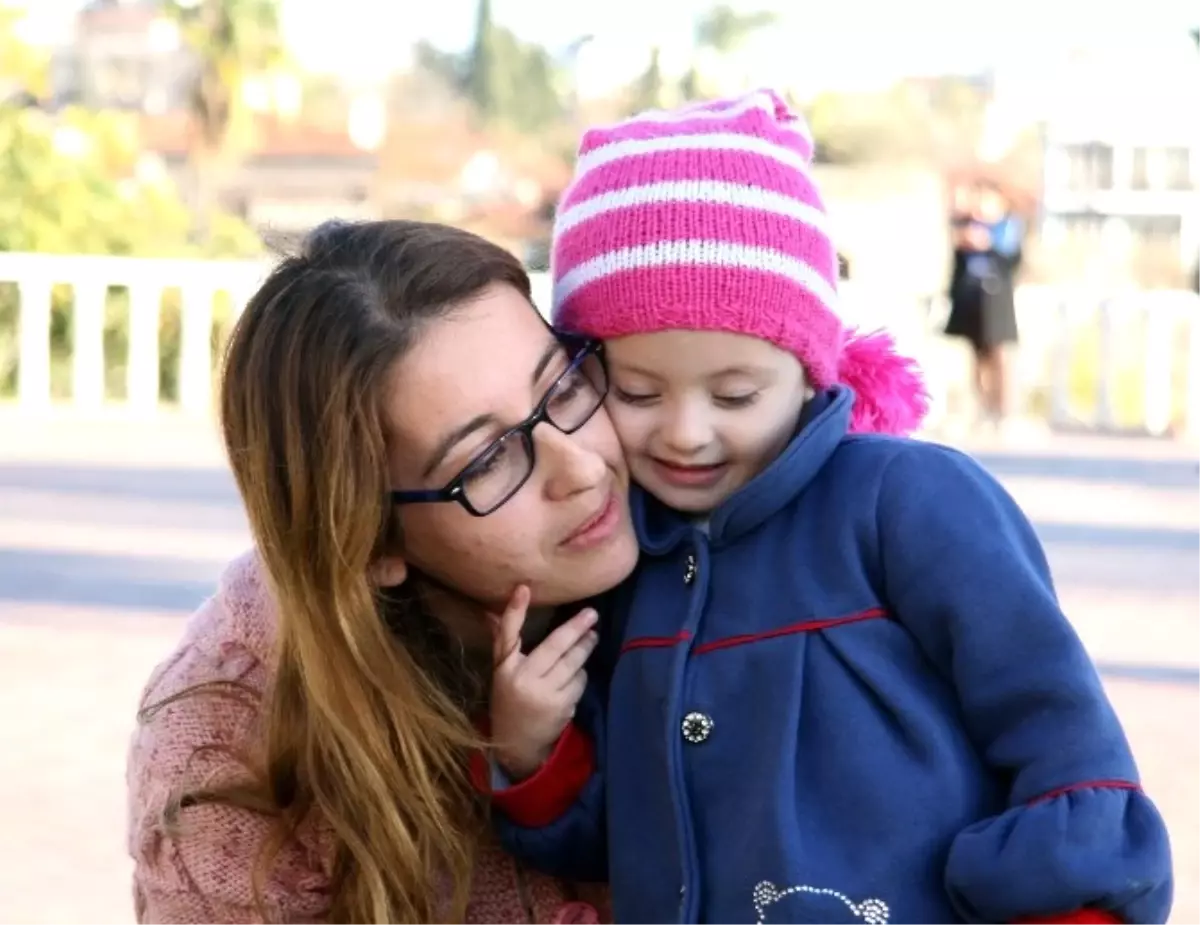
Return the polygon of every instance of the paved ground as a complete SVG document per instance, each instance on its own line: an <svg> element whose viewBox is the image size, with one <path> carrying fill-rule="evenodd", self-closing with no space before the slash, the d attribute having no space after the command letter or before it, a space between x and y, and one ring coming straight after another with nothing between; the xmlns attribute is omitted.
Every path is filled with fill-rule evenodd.
<svg viewBox="0 0 1200 925"><path fill-rule="evenodd" d="M174 418L149 423L117 417L84 423L66 413L37 423L0 408L0 922L131 921L124 838L123 763L136 695L151 667L173 645L186 613L210 592L222 563L247 545L244 520L217 447L206 429ZM1067 438L1045 440L1032 433L1011 446L976 444L972 448L1002 478L1034 518L1047 545L1067 609L1100 666L1140 757L1147 788L1159 801L1173 831L1179 877L1175 922L1200 922L1200 831L1200 694L1198 597L1200 593L1197 463L1187 449L1146 442Z"/></svg>

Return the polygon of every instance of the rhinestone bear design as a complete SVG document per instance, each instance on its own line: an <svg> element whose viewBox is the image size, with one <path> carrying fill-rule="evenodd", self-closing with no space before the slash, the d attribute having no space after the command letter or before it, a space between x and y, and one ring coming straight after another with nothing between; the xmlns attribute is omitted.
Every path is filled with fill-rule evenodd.
<svg viewBox="0 0 1200 925"><path fill-rule="evenodd" d="M768 907L788 896L803 893L830 897L843 903L853 916L866 925L888 925L890 912L886 903L876 898L869 898L856 903L844 894L835 890L802 885L780 889L770 882L762 881L754 888L753 899L757 917L757 925L765 925Z"/></svg>

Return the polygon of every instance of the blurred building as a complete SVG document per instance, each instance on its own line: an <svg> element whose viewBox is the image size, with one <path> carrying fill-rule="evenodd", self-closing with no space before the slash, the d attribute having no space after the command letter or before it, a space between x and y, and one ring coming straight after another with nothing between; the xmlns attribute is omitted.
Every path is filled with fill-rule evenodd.
<svg viewBox="0 0 1200 925"><path fill-rule="evenodd" d="M1153 44L1140 35L1118 46L1090 48L1073 52L1060 67L1050 88L1051 103L1045 119L1041 238L1065 275L1127 280L1142 285L1185 286L1200 259L1200 81L1200 52L1185 32Z"/></svg>
<svg viewBox="0 0 1200 925"><path fill-rule="evenodd" d="M158 0L93 0L81 9L76 19L72 40L56 47L51 60L52 97L55 105L81 104L90 108L119 109L161 114L184 109L195 62L182 41L177 24L164 14Z"/></svg>

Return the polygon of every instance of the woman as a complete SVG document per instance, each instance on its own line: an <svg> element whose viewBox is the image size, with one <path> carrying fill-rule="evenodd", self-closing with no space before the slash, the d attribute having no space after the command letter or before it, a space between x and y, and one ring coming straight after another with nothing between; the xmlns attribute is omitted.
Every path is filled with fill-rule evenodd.
<svg viewBox="0 0 1200 925"><path fill-rule="evenodd" d="M362 922L582 920L590 915L568 885L522 872L492 842L467 768L486 709L493 637L485 614L501 611L519 585L529 586L529 635L545 636L555 607L603 594L629 575L638 554L626 507L627 471L602 403L608 385L594 345L561 343L530 304L528 276L510 254L464 231L410 221L325 226L277 267L246 307L228 347L220 399L224 439L257 549L228 568L217 594L194 615L178 649L154 672L143 700L128 771L137 914L140 921L237 922L252 920ZM596 641L581 613L552 632L579 667Z"/></svg>
<svg viewBox="0 0 1200 925"><path fill-rule="evenodd" d="M947 335L962 337L970 343L974 356L974 384L983 419L994 425L1000 424L1005 416L1007 395L1005 346L1018 338L1014 299L1014 278L1021 261L1023 229L1020 219L1014 215L1003 193L992 184L980 184L974 191L973 202L957 201L953 219L954 261L950 289L951 310L945 330Z"/></svg>

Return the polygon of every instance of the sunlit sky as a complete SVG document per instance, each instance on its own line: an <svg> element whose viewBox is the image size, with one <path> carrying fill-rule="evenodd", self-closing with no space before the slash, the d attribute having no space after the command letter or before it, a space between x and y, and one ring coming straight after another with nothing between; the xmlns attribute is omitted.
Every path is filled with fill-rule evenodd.
<svg viewBox="0 0 1200 925"><path fill-rule="evenodd" d="M780 24L762 34L742 55L756 82L803 85L816 79L826 86L874 85L902 74L980 70L980 65L1003 64L1019 53L1025 59L1084 32L1117 34L1130 41L1166 28L1182 28L1189 16L1200 26L1200 0L1143 0L1114 3L1111 11L1093 0L1005 0L1001 3L975 0L819 0L729 0L733 7L746 10L771 9L780 13ZM579 78L584 86L622 80L644 68L650 45L661 45L665 63L682 69L690 41L692 20L711 0L606 0L585 3L568 0L492 0L493 16L525 38L561 48L583 32L597 36L581 66ZM296 51L319 67L340 71L357 70L365 77L405 55L412 42L423 37L444 48L464 48L471 40L476 0L337 0L339 29L329 21L328 6L315 0L285 0L286 18Z"/></svg>
<svg viewBox="0 0 1200 925"><path fill-rule="evenodd" d="M777 25L759 35L730 66L754 82L798 89L871 87L887 84L900 75L979 71L990 66L1031 70L1069 42L1100 40L1128 44L1136 53L1165 34L1200 25L1200 0L1122 0L1110 5L1088 0L923 0L727 0L738 10L773 10L781 16ZM368 84L405 65L415 41L424 39L448 50L470 45L477 0L282 0L284 27L289 44L302 65ZM603 92L632 78L645 67L651 46L660 46L666 71L682 71L689 56L692 19L716 0L492 0L493 17L526 39L560 50L584 32L596 37L579 61L576 77L581 93ZM70 18L81 0L33 0L26 5L46 30Z"/></svg>

